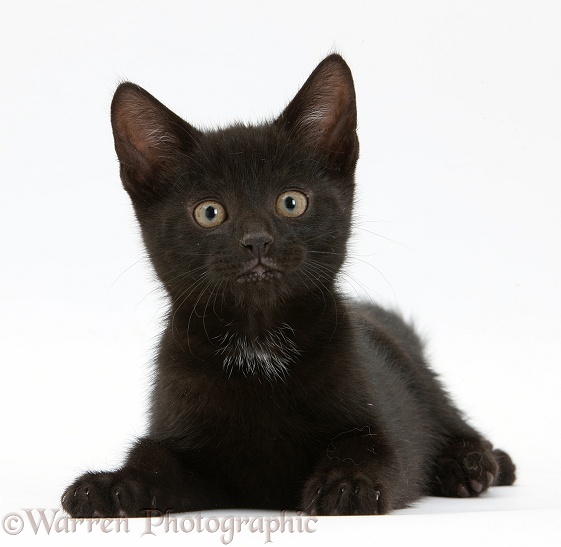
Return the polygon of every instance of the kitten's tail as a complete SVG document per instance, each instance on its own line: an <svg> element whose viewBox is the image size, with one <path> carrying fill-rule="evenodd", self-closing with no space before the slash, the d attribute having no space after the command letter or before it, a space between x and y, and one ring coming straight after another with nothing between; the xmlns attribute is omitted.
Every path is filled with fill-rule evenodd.
<svg viewBox="0 0 561 547"><path fill-rule="evenodd" d="M516 468L510 456L505 452L499 449L495 449L493 452L499 467L499 474L494 484L498 486L508 486L513 484L516 479L516 473L515 475Z"/></svg>

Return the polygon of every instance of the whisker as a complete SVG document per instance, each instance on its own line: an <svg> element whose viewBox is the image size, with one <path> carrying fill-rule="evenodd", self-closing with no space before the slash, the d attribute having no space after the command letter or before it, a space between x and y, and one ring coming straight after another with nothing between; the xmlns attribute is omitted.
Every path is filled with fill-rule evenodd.
<svg viewBox="0 0 561 547"><path fill-rule="evenodd" d="M324 313L327 308L327 304L326 302L324 293L321 286L318 285L315 281L312 276L308 275L308 271L307 268L302 268L298 274L297 274L300 279L302 279L300 275L300 273L306 276L307 279L312 282L312 284L316 286L317 289L319 289L321 295L323 300L324 305L324 309L322 313ZM308 285L307 285L304 280L304 283L309 290Z"/></svg>
<svg viewBox="0 0 561 547"><path fill-rule="evenodd" d="M353 227L375 236L388 241L396 244L405 248L409 250L414 251L414 249L400 242L372 231L358 226Z"/></svg>
<svg viewBox="0 0 561 547"><path fill-rule="evenodd" d="M107 293L109 293L122 276L135 266L139 264L140 262L148 260L146 256L142 256L132 264L129 266L122 272L118 276L111 284L108 289Z"/></svg>
<svg viewBox="0 0 561 547"><path fill-rule="evenodd" d="M369 289L350 273L346 272L344 268L339 271L335 268L312 259L308 258L308 262L325 273L334 276L336 275L340 277L345 278L356 294L357 298L362 296L359 292L355 286L355 284L359 286L364 292L368 297L371 302L372 299L369 293Z"/></svg>
<svg viewBox="0 0 561 547"><path fill-rule="evenodd" d="M369 262L354 255L347 255L346 257L348 261L357 261L367 265L375 270L382 278L390 288L393 294L397 303L397 295L393 286L385 276L380 269L375 266ZM324 251L314 251L312 250L307 252L310 254L324 254L337 256L341 256L344 254L339 253Z"/></svg>
<svg viewBox="0 0 561 547"><path fill-rule="evenodd" d="M196 357L192 351L190 343L190 338L189 333L191 321L194 313L196 313L196 309L199 302L203 295L206 291L211 285L213 281L209 281L203 288L200 293L197 299L189 316L187 327L187 337L188 347L191 354L196 358ZM203 320L203 325L206 333L206 328ZM208 332L207 335L208 338Z"/></svg>
<svg viewBox="0 0 561 547"><path fill-rule="evenodd" d="M175 327L174 329L176 315L192 293L200 286L205 283L210 274L209 272L204 272L199 279L192 284L186 289L182 293L172 305L173 306L177 302L178 302L177 306L174 311L171 320L172 335L174 340L181 346L179 342L175 337ZM188 327L187 329L187 338L189 342L188 331ZM194 357L196 356L191 352Z"/></svg>
<svg viewBox="0 0 561 547"><path fill-rule="evenodd" d="M318 278L317 282L318 281L325 291L327 291L331 297L333 301L335 309L335 324L334 329L330 337L330 341L332 339L337 329L338 323L338 316L337 301L331 290L327 287L327 285L320 280ZM309 268L310 267L305 266L301 271L304 273L308 271L312 273Z"/></svg>

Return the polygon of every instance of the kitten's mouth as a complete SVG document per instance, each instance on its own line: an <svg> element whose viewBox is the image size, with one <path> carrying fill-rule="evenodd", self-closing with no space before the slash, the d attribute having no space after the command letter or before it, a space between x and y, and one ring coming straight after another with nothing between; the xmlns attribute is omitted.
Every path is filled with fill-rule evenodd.
<svg viewBox="0 0 561 547"><path fill-rule="evenodd" d="M277 268L272 260L265 258L257 259L246 264L244 269L240 275L236 279L238 283L254 282L258 282L274 278L279 278L281 275L281 271Z"/></svg>

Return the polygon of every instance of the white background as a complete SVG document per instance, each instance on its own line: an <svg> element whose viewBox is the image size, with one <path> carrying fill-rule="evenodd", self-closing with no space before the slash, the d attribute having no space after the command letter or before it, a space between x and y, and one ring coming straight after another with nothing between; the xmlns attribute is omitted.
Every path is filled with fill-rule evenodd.
<svg viewBox="0 0 561 547"><path fill-rule="evenodd" d="M532 538L544 546L561 539L559 491L561 302L561 3L554 1L342 1L278 2L106 1L89 2L24 0L3 5L0 21L0 75L0 335L2 446L0 453L0 516L26 508L57 508L62 489L81 471L118 465L129 442L143 432L151 357L165 303L146 262L128 198L120 186L109 121L109 104L116 85L125 78L137 82L197 127L223 125L236 120L256 121L277 116L325 54L341 51L353 70L358 100L361 158L359 163L356 237L348 267L347 288L405 312L426 336L433 364L473 423L511 453L518 466L518 486L494 490L480 500L422 500L415 508L384 517L321 519L314 535L275 535L274 543L337 541L370 544L407 539L436 545L508 542L517 546ZM49 541L137 541L140 533L55 534ZM221 544L218 534L159 534L168 541ZM234 538L233 545L263 545L263 535L248 534ZM47 540L44 531L33 537L29 523L17 538L38 544Z"/></svg>

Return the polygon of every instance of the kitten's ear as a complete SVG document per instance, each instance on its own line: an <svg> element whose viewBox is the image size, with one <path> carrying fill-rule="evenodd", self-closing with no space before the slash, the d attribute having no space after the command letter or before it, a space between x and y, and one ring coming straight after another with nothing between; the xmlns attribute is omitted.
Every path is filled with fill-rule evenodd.
<svg viewBox="0 0 561 547"><path fill-rule="evenodd" d="M348 168L353 169L358 158L358 139L356 133L357 119L355 91L351 71L340 55L332 54L320 63L275 123L284 126L291 132L296 134L306 146L325 152L330 166L337 169Z"/></svg>
<svg viewBox="0 0 561 547"><path fill-rule="evenodd" d="M173 175L181 155L188 154L201 134L139 86L128 82L120 85L115 92L111 107L111 118L116 152L120 163L121 178L124 186L134 200L144 200L158 195L166 191L165 182Z"/></svg>

